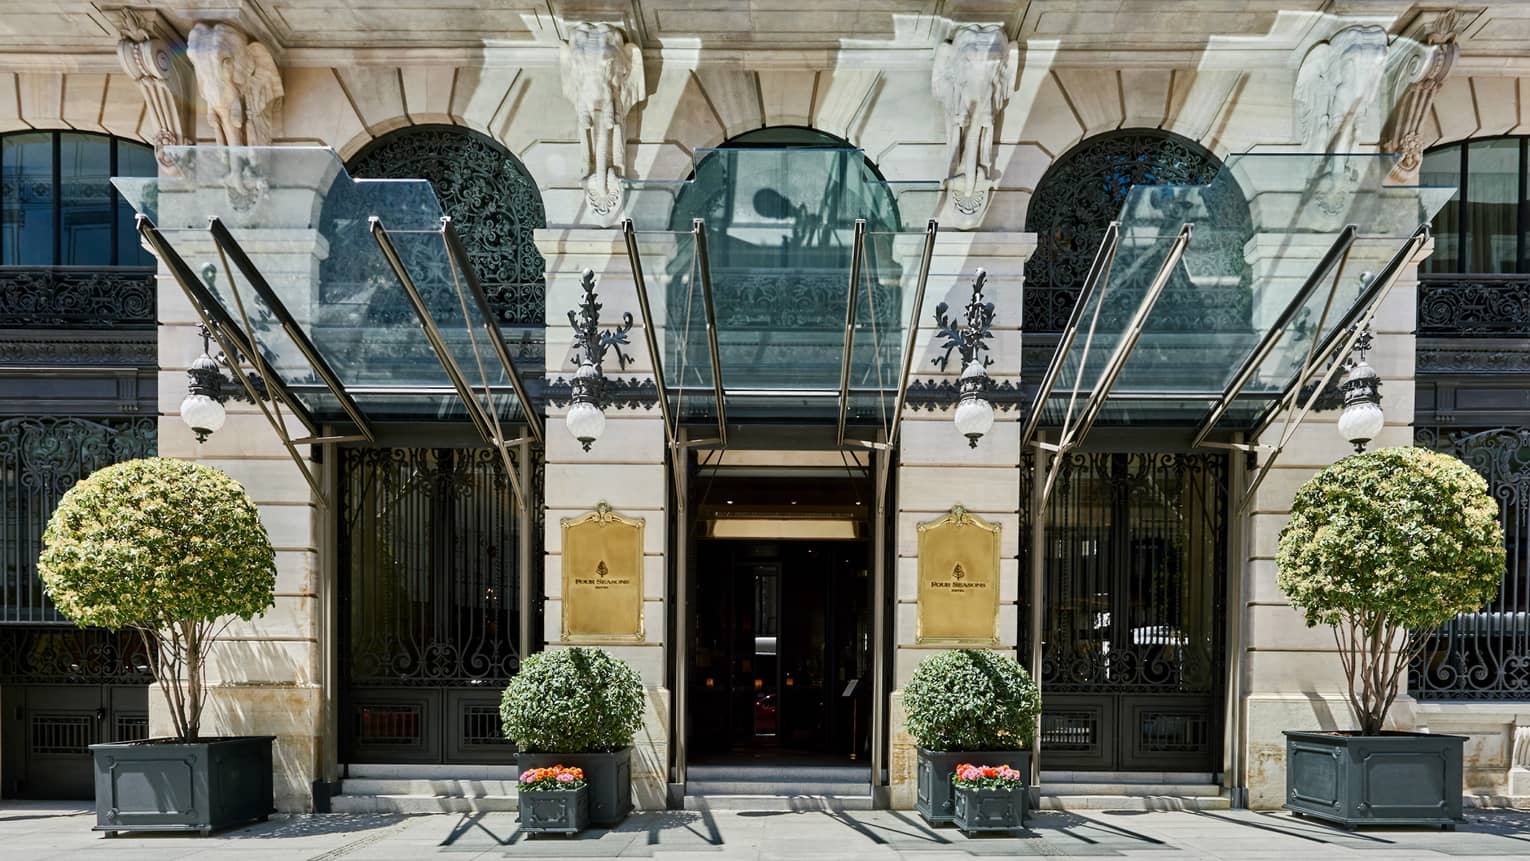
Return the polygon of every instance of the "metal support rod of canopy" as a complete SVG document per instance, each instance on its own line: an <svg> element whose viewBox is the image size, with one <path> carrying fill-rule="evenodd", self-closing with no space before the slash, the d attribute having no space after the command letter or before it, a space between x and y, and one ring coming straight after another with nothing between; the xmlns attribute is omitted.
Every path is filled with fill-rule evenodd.
<svg viewBox="0 0 1530 861"><path fill-rule="evenodd" d="M634 226L631 219L624 219L622 226L624 239L635 287L651 369L656 388L657 404L664 427L666 444L673 449L678 443L676 423L668 399L668 391L663 369L663 353L660 346L648 295L641 257L637 244Z"/></svg>
<svg viewBox="0 0 1530 861"><path fill-rule="evenodd" d="M1280 439L1270 450L1240 501L1239 510L1246 510L1256 491L1342 364L1337 358L1351 351L1378 308L1408 264L1430 239L1429 227L1424 223L1407 239L1379 273L1373 276L1351 308L1310 351L1301 369L1257 423L1249 438L1258 440L1283 411L1286 416ZM1310 391L1305 400L1300 397L1304 390Z"/></svg>
<svg viewBox="0 0 1530 861"><path fill-rule="evenodd" d="M717 421L718 439L722 448L727 448L727 424L725 402L725 390L722 376L714 298L711 280L705 222L699 218L693 220L692 232L694 243L696 264L701 282Z"/></svg>
<svg viewBox="0 0 1530 861"><path fill-rule="evenodd" d="M1233 376L1220 397L1197 426L1191 446L1196 449L1203 443L1230 407L1234 399L1255 374L1327 274L1332 270L1333 276L1330 286L1330 302L1357 234L1355 224L1345 227L1313 270Z"/></svg>
<svg viewBox="0 0 1530 861"><path fill-rule="evenodd" d="M1066 459L1064 455L1084 441L1101 412L1110 393L1141 336L1147 320L1186 250L1193 234L1193 225L1185 222L1169 247L1149 285L1100 374L1099 381L1089 392L1076 423L1071 422L1071 404L1059 437L1056 454L1049 469L1042 494L1043 511ZM1078 371L1081 383L1084 369L1082 363ZM1095 325L1091 321L1091 338ZM1075 388L1075 399L1079 391Z"/></svg>
<svg viewBox="0 0 1530 861"><path fill-rule="evenodd" d="M367 442L375 441L375 434L356 401L346 390L333 368L323 357L290 310L219 218L211 217L208 228L214 242L244 277L315 373L328 389ZM237 285L230 282L230 292L237 290Z"/></svg>
<svg viewBox="0 0 1530 861"><path fill-rule="evenodd" d="M180 287L210 335L218 344L234 378L243 386L250 400L262 413L310 488L321 507L329 508L328 497L320 480L296 446L304 443L292 439L280 414L280 403L285 403L310 432L309 442L327 441L317 436L317 428L296 398L280 386L280 380L260 352L252 332L245 332L197 279L187 263L146 216L139 214L136 219L137 230L150 250L165 264L173 279ZM244 370L242 356L253 364L257 375L276 402L268 404Z"/></svg>
<svg viewBox="0 0 1530 861"><path fill-rule="evenodd" d="M499 430L498 414L491 414L477 396L462 369L451 352L425 301L391 237L379 218L373 215L369 220L370 232L399 281L416 314L426 338L443 369L457 391L464 408L485 442L497 451L502 459L518 505L524 508L529 502L520 483L518 472L509 454L508 447L517 444L519 440L505 440ZM490 409L493 403L489 381L484 379L485 396L490 397Z"/></svg>
<svg viewBox="0 0 1530 861"><path fill-rule="evenodd" d="M859 290L860 275L864 254L864 240L866 229L866 219L855 219L845 319L840 374L839 401L836 435L836 447L844 448L849 404L849 390L852 367L852 356Z"/></svg>
<svg viewBox="0 0 1530 861"><path fill-rule="evenodd" d="M1058 345L1043 377L1032 409L1022 430L1019 449L1023 451L1033 440L1040 424L1046 403L1051 396L1076 337L1083 313L1101 284L1107 280L1119 245L1119 222L1113 222L1108 225L1100 247L1087 275Z"/></svg>
<svg viewBox="0 0 1530 861"><path fill-rule="evenodd" d="M523 380L510 355L498 323L495 311L489 302L450 217L442 217L441 222L444 241L458 272L462 274L465 289L479 310L485 333L515 392L520 410L532 440L540 446L544 442L542 421L535 409Z"/></svg>

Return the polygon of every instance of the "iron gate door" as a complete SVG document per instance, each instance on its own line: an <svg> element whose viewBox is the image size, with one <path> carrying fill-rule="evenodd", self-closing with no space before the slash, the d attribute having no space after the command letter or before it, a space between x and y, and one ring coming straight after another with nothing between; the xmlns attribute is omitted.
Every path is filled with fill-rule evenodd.
<svg viewBox="0 0 1530 861"><path fill-rule="evenodd" d="M357 449L342 449L340 510L342 659L342 755L347 763L497 763L513 761L514 749L501 735L498 703L507 680L518 668L518 528L512 492L498 454L489 449Z"/></svg>
<svg viewBox="0 0 1530 861"><path fill-rule="evenodd" d="M116 633L62 626L0 627L0 760L4 764L0 797L55 800L80 800L94 798L94 771L89 744L141 740L148 737L148 686L151 680L150 660L138 635L130 631Z"/></svg>
<svg viewBox="0 0 1530 861"><path fill-rule="evenodd" d="M1220 770L1227 512L1225 455L1074 453L1068 456L1047 512L1045 598L1042 673L1043 703L1041 763L1050 770L1135 770L1208 772Z"/></svg>

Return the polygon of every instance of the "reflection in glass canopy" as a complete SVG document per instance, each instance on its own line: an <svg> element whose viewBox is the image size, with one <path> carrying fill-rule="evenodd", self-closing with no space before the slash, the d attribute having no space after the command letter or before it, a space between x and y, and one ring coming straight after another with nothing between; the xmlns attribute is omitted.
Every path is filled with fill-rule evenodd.
<svg viewBox="0 0 1530 861"><path fill-rule="evenodd" d="M1144 185L1131 188L1118 218L1114 255L1103 255L1100 276L1081 295L1070 331L1064 335L1030 424L1055 426L1088 423L1187 425L1214 413L1213 425L1226 429L1248 429L1265 417L1319 345L1330 344L1366 310L1359 303L1375 301L1382 285L1375 282L1404 244L1450 197L1454 189L1386 184L1396 157L1381 155L1334 155L1249 154L1232 156L1206 185ZM1244 273L1227 273L1226 249L1242 249ZM1247 207L1249 220L1221 216ZM1187 317L1202 321L1196 328L1182 325ZM1108 397L1090 399L1099 390Z"/></svg>
<svg viewBox="0 0 1530 861"><path fill-rule="evenodd" d="M875 173L860 150L847 147L779 147L767 145L698 150L693 177L685 182L629 182L628 210L650 291L663 299L659 318L666 377L681 419L716 419L715 376L720 376L728 416L818 417L835 415L845 387L849 421L862 424L890 422L898 392L916 288L939 195L939 182L886 182ZM710 287L717 331L708 332L706 313L706 287ZM715 371L709 344L713 337L717 343Z"/></svg>
<svg viewBox="0 0 1530 861"><path fill-rule="evenodd" d="M172 147L177 173L155 178L114 178L118 190L198 276L228 328L248 322L265 363L311 424L353 419L347 400L369 420L471 419L478 425L529 421L508 370L489 334L496 322L470 300L477 283L450 250L441 207L427 180L352 180L332 149L308 147L248 148ZM509 343L505 353L541 380L541 330L523 327L498 336ZM373 235L371 220L380 219L422 303L418 307ZM422 336L422 325L435 327L441 338L440 349ZM472 398L465 397L450 364L462 369ZM216 218L223 240L209 225ZM339 258L344 266L323 265Z"/></svg>

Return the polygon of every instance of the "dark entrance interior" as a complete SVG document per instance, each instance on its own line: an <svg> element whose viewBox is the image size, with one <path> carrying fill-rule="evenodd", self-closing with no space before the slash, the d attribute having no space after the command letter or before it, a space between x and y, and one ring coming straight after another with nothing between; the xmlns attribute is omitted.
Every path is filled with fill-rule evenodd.
<svg viewBox="0 0 1530 861"><path fill-rule="evenodd" d="M745 472L735 475L721 470L706 490L692 579L688 716L689 760L694 764L740 763L857 764L868 762L871 720L872 628L871 546L867 538L868 485L858 475L848 478L845 469L809 477Z"/></svg>

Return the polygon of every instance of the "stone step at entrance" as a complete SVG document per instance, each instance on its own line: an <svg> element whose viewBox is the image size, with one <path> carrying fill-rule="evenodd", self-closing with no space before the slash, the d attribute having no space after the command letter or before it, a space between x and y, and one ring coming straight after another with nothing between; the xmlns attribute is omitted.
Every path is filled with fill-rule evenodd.
<svg viewBox="0 0 1530 861"><path fill-rule="evenodd" d="M1190 772L1058 772L1044 770L1041 774L1039 810L1136 810L1159 811L1186 810L1224 810L1232 808L1230 799L1211 773Z"/></svg>
<svg viewBox="0 0 1530 861"><path fill-rule="evenodd" d="M690 809L781 811L824 810L869 810L873 808L868 767L828 765L755 765L739 766L693 765L687 769L685 808Z"/></svg>
<svg viewBox="0 0 1530 861"><path fill-rule="evenodd" d="M463 813L513 811L518 809L516 780L519 770L514 766L431 765L352 765L347 767L340 794L331 799L331 809L338 813Z"/></svg>

